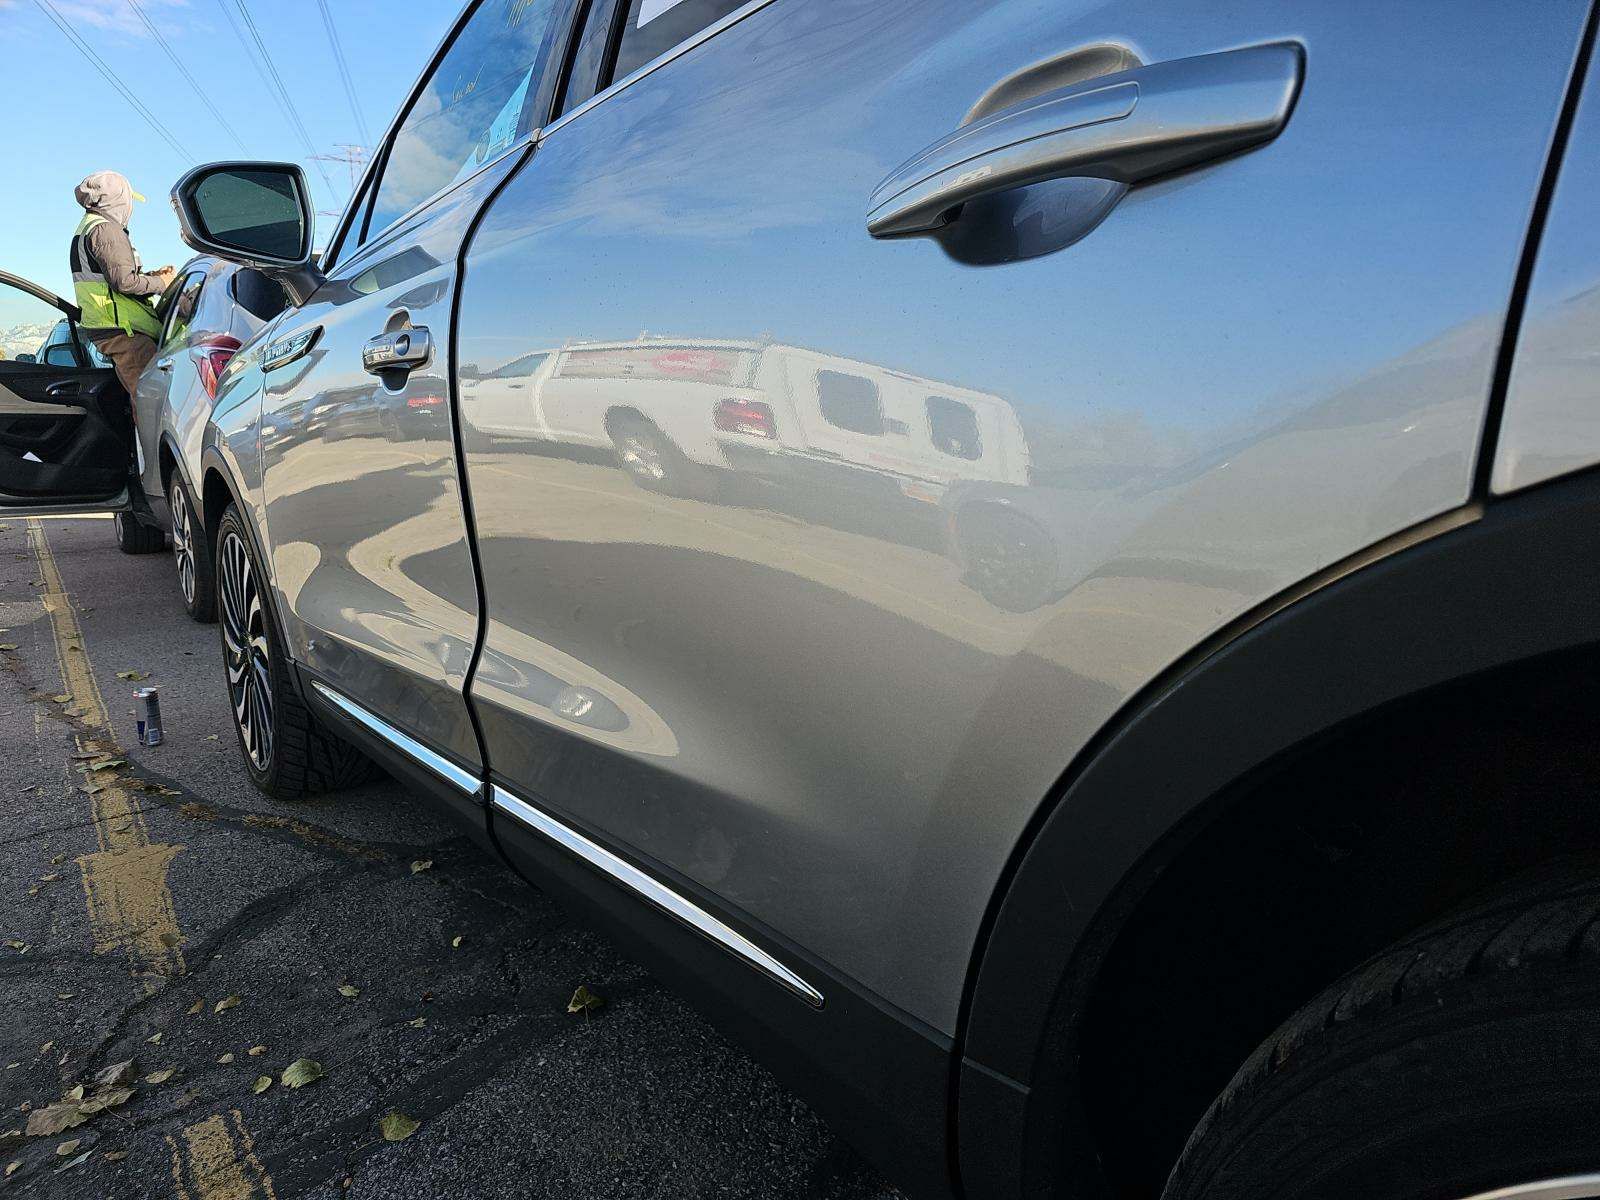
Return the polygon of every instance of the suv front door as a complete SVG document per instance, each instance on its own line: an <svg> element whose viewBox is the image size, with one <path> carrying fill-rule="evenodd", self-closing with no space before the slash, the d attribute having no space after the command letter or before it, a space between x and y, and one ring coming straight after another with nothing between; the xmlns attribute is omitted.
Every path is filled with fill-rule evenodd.
<svg viewBox="0 0 1600 1200"><path fill-rule="evenodd" d="M100 361L78 327L78 308L45 288L0 271L0 455L0 513L115 511L126 507L133 460L132 431L127 398L112 369Z"/></svg>

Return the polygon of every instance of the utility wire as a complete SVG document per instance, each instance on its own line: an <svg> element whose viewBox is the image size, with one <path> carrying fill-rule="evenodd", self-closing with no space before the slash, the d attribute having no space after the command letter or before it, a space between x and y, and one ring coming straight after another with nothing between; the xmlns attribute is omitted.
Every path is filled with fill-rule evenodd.
<svg viewBox="0 0 1600 1200"><path fill-rule="evenodd" d="M147 15L138 0L128 0L132 9L178 71L218 123L231 137L242 153L249 153L242 139L186 67L159 29Z"/></svg>
<svg viewBox="0 0 1600 1200"><path fill-rule="evenodd" d="M239 14L245 21L250 33L241 24L227 0L217 0L218 4L245 50L263 83L301 143L308 159L313 159L317 151L290 97L242 0L235 0ZM326 170L320 163L315 163L331 196L337 196Z"/></svg>
<svg viewBox="0 0 1600 1200"><path fill-rule="evenodd" d="M319 6L329 42L363 146L371 147L372 141L359 102L358 96L329 5L327 0L318 0Z"/></svg>
<svg viewBox="0 0 1600 1200"><path fill-rule="evenodd" d="M172 133L111 70L92 48L68 24L50 0L35 0L36 4L103 77L180 157L191 162L196 161L193 155L180 143Z"/></svg>

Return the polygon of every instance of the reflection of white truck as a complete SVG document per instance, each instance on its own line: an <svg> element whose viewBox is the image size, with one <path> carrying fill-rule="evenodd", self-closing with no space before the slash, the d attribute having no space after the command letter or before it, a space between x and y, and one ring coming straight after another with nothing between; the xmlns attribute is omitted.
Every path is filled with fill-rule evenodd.
<svg viewBox="0 0 1600 1200"><path fill-rule="evenodd" d="M622 465L643 485L669 491L696 491L715 468L802 480L891 481L915 499L935 500L953 482L965 480L1026 484L1029 458L1023 431L1010 404L994 396L792 346L727 341L653 339L620 343L588 343L525 356L496 370L463 380L463 416L479 435L614 448Z"/></svg>

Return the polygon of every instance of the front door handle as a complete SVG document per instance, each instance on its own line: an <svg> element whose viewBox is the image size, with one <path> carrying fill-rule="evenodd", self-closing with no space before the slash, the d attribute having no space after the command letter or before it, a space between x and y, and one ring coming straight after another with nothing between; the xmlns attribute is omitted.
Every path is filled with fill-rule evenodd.
<svg viewBox="0 0 1600 1200"><path fill-rule="evenodd" d="M1269 141L1281 131L1290 116L1303 74L1303 52L1297 44L1275 43L1149 65L1105 75L1028 98L993 113L942 138L890 174L872 194L867 222L868 232L880 238L922 234L947 225L964 202L1030 184L1067 177L1095 177L1130 185Z"/></svg>
<svg viewBox="0 0 1600 1200"><path fill-rule="evenodd" d="M425 327L414 327L373 337L363 348L363 365L366 371L375 375L386 376L393 373L403 376L427 364L431 360L433 345L430 331Z"/></svg>

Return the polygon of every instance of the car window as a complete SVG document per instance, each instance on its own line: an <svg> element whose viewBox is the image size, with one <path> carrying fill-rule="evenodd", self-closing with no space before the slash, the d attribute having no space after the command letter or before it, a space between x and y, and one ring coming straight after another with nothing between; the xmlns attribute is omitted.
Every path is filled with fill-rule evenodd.
<svg viewBox="0 0 1600 1200"><path fill-rule="evenodd" d="M484 0L438 63L392 140L367 223L367 241L426 200L474 172L517 142L528 130L529 99L538 92L539 79L562 6L555 0Z"/></svg>
<svg viewBox="0 0 1600 1200"><path fill-rule="evenodd" d="M865 377L829 370L819 370L816 377L820 411L827 422L837 428L868 435L883 435L884 423L877 385Z"/></svg>
<svg viewBox="0 0 1600 1200"><path fill-rule="evenodd" d="M627 13L615 62L609 80L621 79L743 5L747 0L627 0Z"/></svg>
<svg viewBox="0 0 1600 1200"><path fill-rule="evenodd" d="M166 322L162 343L163 349L182 343L187 338L191 324L198 307L199 298L206 280L206 272L196 271L184 277L176 293L172 295L165 314Z"/></svg>
<svg viewBox="0 0 1600 1200"><path fill-rule="evenodd" d="M944 396L929 396L926 403L930 435L934 445L941 453L975 462L982 456L981 433L976 413L969 405Z"/></svg>

